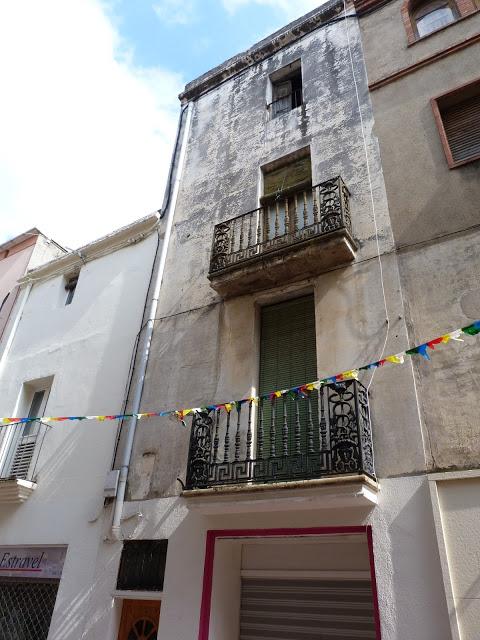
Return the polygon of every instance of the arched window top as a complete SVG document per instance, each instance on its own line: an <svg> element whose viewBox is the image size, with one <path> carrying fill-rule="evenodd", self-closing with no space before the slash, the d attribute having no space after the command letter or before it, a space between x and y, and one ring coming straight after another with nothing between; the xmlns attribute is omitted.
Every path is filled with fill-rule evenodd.
<svg viewBox="0 0 480 640"><path fill-rule="evenodd" d="M403 0L401 11L402 18L406 32L408 44L410 45L423 38L469 15L480 11L479 0Z"/></svg>
<svg viewBox="0 0 480 640"><path fill-rule="evenodd" d="M421 38L455 21L458 17L455 3L448 0L431 0L426 2L411 2L410 7L410 16L417 33L417 37Z"/></svg>

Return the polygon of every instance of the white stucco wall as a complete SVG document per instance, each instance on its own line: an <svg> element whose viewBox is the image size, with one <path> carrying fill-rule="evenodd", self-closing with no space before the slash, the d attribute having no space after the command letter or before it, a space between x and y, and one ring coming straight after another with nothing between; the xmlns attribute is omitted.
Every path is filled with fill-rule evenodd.
<svg viewBox="0 0 480 640"><path fill-rule="evenodd" d="M186 500L177 497L127 503L123 528L125 537L137 539L169 538L169 542L158 639L181 640L197 638L204 566L206 532L211 529L240 529L322 527L372 524L376 575L383 640L403 640L412 638L424 640L451 640L451 635L429 490L426 475L382 480L378 505L370 512L363 508L321 509L215 515L204 515L189 509ZM85 637L89 640L116 640L120 601L113 598L122 543L111 544L103 543L99 551ZM215 570L221 568L213 587L234 594L240 555L220 546L216 551ZM222 628L222 616L215 618L215 602L212 611L211 640L230 640L214 630ZM344 557L337 568L365 569L365 563L349 565ZM277 559L278 568L292 568L283 553L279 553ZM230 610L235 615L235 603L229 603ZM105 528L109 522L105 513ZM334 568L333 559L328 568ZM270 557L268 568L273 567Z"/></svg>
<svg viewBox="0 0 480 640"><path fill-rule="evenodd" d="M476 469L472 471L434 474L430 478L430 486L445 589L449 611L452 636L453 640L468 640L478 637L480 613L480 572L478 560L480 556L480 528L479 505L480 475Z"/></svg>
<svg viewBox="0 0 480 640"><path fill-rule="evenodd" d="M121 412L130 361L136 335L140 327L148 283L157 240L155 233L142 241L89 262L82 267L73 303L65 307L64 274L34 285L28 298L0 383L0 415L6 416L22 414L28 407L22 406L22 386L25 382L53 376L53 383L44 415L78 415L115 414ZM34 545L67 544L68 548L48 640L79 640L86 622L88 597L93 587L98 547L102 537L103 488L106 474L110 470L117 430L117 422L55 422L45 437L37 468L37 489L23 505L0 505L0 539L3 545Z"/></svg>

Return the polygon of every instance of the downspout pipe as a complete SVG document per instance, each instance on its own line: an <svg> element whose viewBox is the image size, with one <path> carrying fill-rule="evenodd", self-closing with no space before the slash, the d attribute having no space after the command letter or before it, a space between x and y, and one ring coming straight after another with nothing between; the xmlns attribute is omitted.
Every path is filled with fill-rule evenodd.
<svg viewBox="0 0 480 640"><path fill-rule="evenodd" d="M159 260L153 284L153 291L144 325L143 339L139 343L138 351L140 358L136 368L137 376L133 390L132 402L130 413L134 414L128 421L125 444L121 455L119 481L113 511L111 531L111 538L116 541L121 541L121 524L130 462L138 419L135 414L139 413L150 350L156 315L167 255L180 179L186 148L191 119L191 102L182 108L180 115L175 145L170 166L166 192L160 218L166 217L166 227ZM186 118L182 133L182 124L186 113ZM181 137L180 150L178 154L178 144ZM176 178L172 186L174 173Z"/></svg>

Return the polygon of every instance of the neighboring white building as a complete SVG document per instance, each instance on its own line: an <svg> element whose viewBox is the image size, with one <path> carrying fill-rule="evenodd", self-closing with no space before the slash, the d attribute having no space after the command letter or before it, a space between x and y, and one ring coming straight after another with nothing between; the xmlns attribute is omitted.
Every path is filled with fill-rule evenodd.
<svg viewBox="0 0 480 640"><path fill-rule="evenodd" d="M121 414L132 356L142 323L143 309L157 247L162 242L157 232L159 214L152 214L103 238L30 271L22 279L18 305L22 305L21 316L4 362L0 380L0 416L12 416ZM35 422L27 425L2 427L0 438L0 638L54 638L58 640L78 640L82 635L79 624L84 622L85 608L94 578L98 546L102 538L101 523L106 476L111 468L118 428L117 422L78 421L50 423Z"/></svg>
<svg viewBox="0 0 480 640"><path fill-rule="evenodd" d="M5 242L0 245L0 357L8 346L10 337L15 326L16 315L11 313L19 296L19 289L17 282L28 271L65 253L65 249L52 240L48 238L36 228L33 228ZM20 310L22 305L16 305L16 311Z"/></svg>

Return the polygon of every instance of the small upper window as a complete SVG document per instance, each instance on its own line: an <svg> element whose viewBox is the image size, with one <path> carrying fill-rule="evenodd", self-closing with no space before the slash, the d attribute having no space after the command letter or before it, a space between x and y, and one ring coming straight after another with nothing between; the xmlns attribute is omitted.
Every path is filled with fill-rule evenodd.
<svg viewBox="0 0 480 640"><path fill-rule="evenodd" d="M78 280L78 273L77 275L69 277L66 280L65 289L67 293L65 301L65 305L70 305L74 297L75 292Z"/></svg>
<svg viewBox="0 0 480 640"><path fill-rule="evenodd" d="M474 82L456 89L432 100L432 106L449 167L453 168L480 159L480 79Z"/></svg>
<svg viewBox="0 0 480 640"><path fill-rule="evenodd" d="M271 100L268 106L272 119L287 112L303 104L303 90L302 83L301 62L298 60L275 73L270 77L271 87Z"/></svg>
<svg viewBox="0 0 480 640"><path fill-rule="evenodd" d="M418 4L412 9L412 16L417 32L417 36L421 38L455 21L457 17L454 7L448 0L432 0L434 1Z"/></svg>

